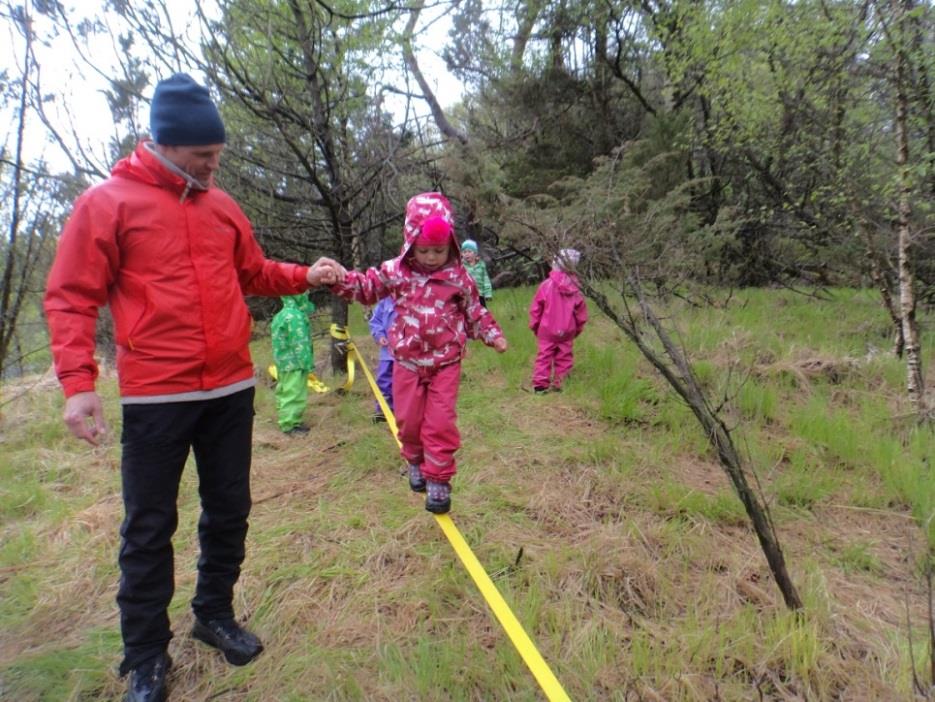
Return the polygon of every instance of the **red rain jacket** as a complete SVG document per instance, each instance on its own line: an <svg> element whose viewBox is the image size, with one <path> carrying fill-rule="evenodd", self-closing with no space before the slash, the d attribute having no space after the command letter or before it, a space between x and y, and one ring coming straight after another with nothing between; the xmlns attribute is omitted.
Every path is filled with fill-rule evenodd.
<svg viewBox="0 0 935 702"><path fill-rule="evenodd" d="M98 308L109 303L114 323L120 393L123 397L152 396L211 390L252 378L253 369L248 346L252 321L243 295L285 295L307 291L306 266L268 261L254 238L249 220L230 196L213 186L207 190L190 190L185 179L167 168L142 142L131 155L117 162L108 180L87 190L78 199L61 235L45 293L45 307L56 371L66 396L93 390L98 369L93 357Z"/></svg>

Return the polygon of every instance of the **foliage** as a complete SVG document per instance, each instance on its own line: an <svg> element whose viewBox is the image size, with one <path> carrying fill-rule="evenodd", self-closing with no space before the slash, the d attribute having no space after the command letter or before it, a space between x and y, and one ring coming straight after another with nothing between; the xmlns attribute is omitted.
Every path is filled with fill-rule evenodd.
<svg viewBox="0 0 935 702"><path fill-rule="evenodd" d="M108 32L124 58L105 88L118 130L113 147L124 153L141 130L147 85L170 70L195 70L217 89L231 138L221 182L246 207L269 254L300 261L328 252L353 265L373 263L395 253L402 205L414 191L440 187L452 196L463 219L459 230L482 241L515 281L529 277L529 235L513 227L514 200L553 195L566 179L604 178L605 163L637 148L672 157L653 163L656 188L631 194L662 199L662 193L679 192L666 247L680 248L685 230L705 239L706 253L693 271L702 281L730 285L865 283L867 246L884 259L894 254L891 206L897 175L893 167L893 54L904 49L912 66L911 111L917 269L924 300L935 287L928 194L935 183L935 124L930 96L933 74L930 4L918 2L907 16L909 44L896 45L887 3L785 3L774 0L731 2L524 2L495 6L476 0L451 6L451 31L441 39L430 32L439 15L424 18L409 39L442 54L466 87L464 101L448 109L466 143L446 143L443 132L416 114L420 95L411 93L400 28L424 6L405 9L368 0L348 0L333 6L282 0L225 0L196 14L193 33L171 25L167 3L114 2L108 14L81 21L57 6L43 6L58 35L71 35L85 62L93 65L87 40ZM198 48L186 42L191 33L201 37ZM393 95L404 95L403 109L392 104ZM76 166L84 168L81 149L73 154ZM868 236L854 236L858 221Z"/></svg>

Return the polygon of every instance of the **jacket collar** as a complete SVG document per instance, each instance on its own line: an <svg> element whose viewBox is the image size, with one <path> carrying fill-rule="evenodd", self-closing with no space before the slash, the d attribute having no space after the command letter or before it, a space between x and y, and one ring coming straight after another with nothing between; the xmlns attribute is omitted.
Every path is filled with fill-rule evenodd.
<svg viewBox="0 0 935 702"><path fill-rule="evenodd" d="M191 191L207 191L208 187L178 167L155 150L155 146L151 141L146 140L139 143L133 153L117 162L112 170L112 175L126 177L177 193L180 197L180 202L184 201Z"/></svg>

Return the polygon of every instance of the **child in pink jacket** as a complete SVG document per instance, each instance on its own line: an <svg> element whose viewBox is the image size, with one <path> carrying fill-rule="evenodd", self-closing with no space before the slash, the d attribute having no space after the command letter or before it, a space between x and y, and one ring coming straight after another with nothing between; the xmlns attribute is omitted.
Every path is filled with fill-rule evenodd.
<svg viewBox="0 0 935 702"><path fill-rule="evenodd" d="M409 485L414 492L427 491L425 508L438 515L450 510L450 481L456 470L454 455L461 443L456 421L456 404L461 372L460 367L468 338L479 339L499 352L506 351L507 342L492 315L481 303L475 283L463 266L453 226L454 220L451 205L443 195L433 192L416 195L406 205L403 245L400 256L362 272L348 271L343 282L331 287L334 294L366 304L375 304L381 297L390 296L395 303L397 315L389 330L389 347L395 360L393 371L393 396L402 455L408 464Z"/></svg>
<svg viewBox="0 0 935 702"><path fill-rule="evenodd" d="M580 291L574 271L580 259L580 253L574 249L562 249L553 262L553 268L546 280L541 283L532 301L529 312L529 327L536 334L538 341L538 350L533 373L533 387L535 393L543 393L549 390L560 391L562 383L573 367L573 341L582 331L588 319L588 311L584 297Z"/></svg>

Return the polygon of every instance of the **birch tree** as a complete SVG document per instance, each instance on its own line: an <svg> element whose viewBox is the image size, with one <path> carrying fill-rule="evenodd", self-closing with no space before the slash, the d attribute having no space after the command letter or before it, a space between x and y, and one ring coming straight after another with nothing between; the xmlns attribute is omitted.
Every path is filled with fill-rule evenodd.
<svg viewBox="0 0 935 702"><path fill-rule="evenodd" d="M910 153L910 65L910 28L907 23L914 6L913 0L890 0L891 22L886 33L892 48L892 78L895 92L894 115L897 179L896 223L899 290L899 308L907 374L907 394L915 413L920 417L927 417L928 409L922 365L919 325L916 316L916 285L913 267L913 200L916 190L914 183ZM928 154L929 159L935 154Z"/></svg>

